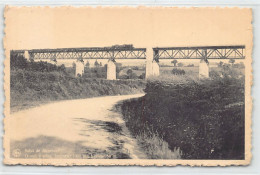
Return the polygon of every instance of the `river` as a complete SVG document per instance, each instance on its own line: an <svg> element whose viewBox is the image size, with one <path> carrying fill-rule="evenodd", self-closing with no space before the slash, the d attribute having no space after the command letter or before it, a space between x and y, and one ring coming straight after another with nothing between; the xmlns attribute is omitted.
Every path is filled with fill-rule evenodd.
<svg viewBox="0 0 260 175"><path fill-rule="evenodd" d="M120 113L113 110L114 105L123 100L134 98L139 98L145 94L136 94L134 95L110 96L82 99L70 100L55 102L37 107L13 113L8 121L11 128L15 129L10 132L11 145L11 149L20 150L25 151L21 154L29 154L29 156L42 155L47 152L51 156L62 157L62 154L67 153L83 157L90 158L130 158L137 159L145 157L135 140L130 134ZM72 156L71 158L76 158Z"/></svg>

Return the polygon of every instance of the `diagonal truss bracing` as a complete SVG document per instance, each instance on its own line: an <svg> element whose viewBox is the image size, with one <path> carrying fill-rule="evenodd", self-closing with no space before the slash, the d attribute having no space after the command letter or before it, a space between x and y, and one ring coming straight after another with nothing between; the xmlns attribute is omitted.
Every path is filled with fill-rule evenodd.
<svg viewBox="0 0 260 175"><path fill-rule="evenodd" d="M244 59L245 57L245 46L240 45L238 46L213 46L193 47L178 47L158 48L153 48L154 58L154 60L165 59Z"/></svg>
<svg viewBox="0 0 260 175"><path fill-rule="evenodd" d="M136 48L132 47L128 48L121 47L123 48L108 47L98 48L100 47L96 47L94 48L74 48L52 49L38 49L28 50L29 55L30 59L146 59L146 48ZM24 54L25 50L13 50L10 52L20 54Z"/></svg>

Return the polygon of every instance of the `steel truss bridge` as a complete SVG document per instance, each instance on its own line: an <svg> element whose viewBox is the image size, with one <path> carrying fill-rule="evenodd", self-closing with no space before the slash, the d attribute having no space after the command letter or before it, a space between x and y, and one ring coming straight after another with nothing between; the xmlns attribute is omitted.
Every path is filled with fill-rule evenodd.
<svg viewBox="0 0 260 175"><path fill-rule="evenodd" d="M245 57L245 46L241 45L236 45L238 46L213 46L193 47L176 47L158 48L153 48L154 60L158 62L160 58L161 59L244 59Z"/></svg>
<svg viewBox="0 0 260 175"><path fill-rule="evenodd" d="M49 59L53 60L62 59L146 59L146 48L135 48L131 45L118 45L110 47L102 47L80 48L72 48L50 49L43 49L21 50L12 50L10 54L15 54L24 55L25 51L28 51L29 59L40 59ZM177 47L153 48L153 59L158 62L160 58L161 59L245 59L245 46L241 45L237 45L235 46L214 46L192 47Z"/></svg>
<svg viewBox="0 0 260 175"><path fill-rule="evenodd" d="M146 48L135 48L131 46L127 45L126 47L122 46L102 47L80 48L72 48L50 49L38 49L28 50L29 58L34 60L39 59L49 59L53 60L60 59L146 59ZM24 55L25 51L26 50L12 50L11 53L14 53Z"/></svg>

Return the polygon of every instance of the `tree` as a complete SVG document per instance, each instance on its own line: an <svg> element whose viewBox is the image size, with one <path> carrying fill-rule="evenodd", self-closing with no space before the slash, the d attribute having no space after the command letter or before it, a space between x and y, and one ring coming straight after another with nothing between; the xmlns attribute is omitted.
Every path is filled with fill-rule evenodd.
<svg viewBox="0 0 260 175"><path fill-rule="evenodd" d="M133 70L132 69L128 69L127 71L127 75L131 75L133 72Z"/></svg>
<svg viewBox="0 0 260 175"><path fill-rule="evenodd" d="M99 67L99 64L97 60L96 60L94 64L96 66L94 67Z"/></svg>
<svg viewBox="0 0 260 175"><path fill-rule="evenodd" d="M10 65L11 69L13 69L17 68L21 69L25 69L27 68L29 63L28 62L24 57L24 56L13 53L11 53L10 61L11 67Z"/></svg>
<svg viewBox="0 0 260 175"><path fill-rule="evenodd" d="M176 59L171 62L172 64L173 62L175 68L176 66L178 61Z"/></svg>
<svg viewBox="0 0 260 175"><path fill-rule="evenodd" d="M142 73L139 77L139 79L145 79L145 73Z"/></svg>
<svg viewBox="0 0 260 175"><path fill-rule="evenodd" d="M223 66L223 62L221 60L218 64L218 67L222 67Z"/></svg>
<svg viewBox="0 0 260 175"><path fill-rule="evenodd" d="M178 67L183 67L183 63L178 63L178 65L177 63Z"/></svg>
<svg viewBox="0 0 260 175"><path fill-rule="evenodd" d="M130 79L135 79L139 77L134 73L132 69L128 69L126 73L127 73L127 77L125 78Z"/></svg>
<svg viewBox="0 0 260 175"><path fill-rule="evenodd" d="M90 67L90 64L88 60L85 66L86 67Z"/></svg>
<svg viewBox="0 0 260 175"><path fill-rule="evenodd" d="M232 67L234 65L235 61L235 59L231 59L230 58L229 63L231 63Z"/></svg>
<svg viewBox="0 0 260 175"><path fill-rule="evenodd" d="M66 68L64 64L60 65L62 66L58 66L58 70L64 72L66 71Z"/></svg>

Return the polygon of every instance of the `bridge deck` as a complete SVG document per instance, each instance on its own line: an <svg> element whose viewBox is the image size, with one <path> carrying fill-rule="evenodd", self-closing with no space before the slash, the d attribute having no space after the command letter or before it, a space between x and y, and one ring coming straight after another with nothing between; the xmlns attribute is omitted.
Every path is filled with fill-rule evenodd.
<svg viewBox="0 0 260 175"><path fill-rule="evenodd" d="M121 46L103 47L78 48L69 48L47 49L36 49L28 50L29 55L30 59L76 59L80 58L85 59L146 59L146 48L135 48L131 45L125 45ZM209 46L187 47L160 47L153 48L154 56L154 60L165 59L245 59L245 45L235 45L233 46ZM26 50L12 50L11 53L24 54Z"/></svg>
<svg viewBox="0 0 260 175"><path fill-rule="evenodd" d="M154 60L165 59L216 59L244 59L245 57L245 46L241 45L237 45L235 46L209 46L189 47L171 47L153 48L154 54Z"/></svg>
<svg viewBox="0 0 260 175"><path fill-rule="evenodd" d="M85 59L146 59L146 48L123 47L92 47L90 48L69 48L47 49L37 49L27 50L29 54L30 59L76 59L80 58ZM26 50L12 50L11 53L24 54Z"/></svg>

